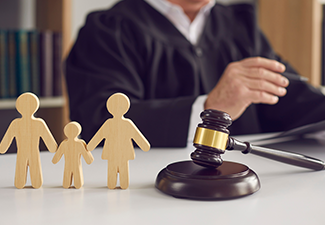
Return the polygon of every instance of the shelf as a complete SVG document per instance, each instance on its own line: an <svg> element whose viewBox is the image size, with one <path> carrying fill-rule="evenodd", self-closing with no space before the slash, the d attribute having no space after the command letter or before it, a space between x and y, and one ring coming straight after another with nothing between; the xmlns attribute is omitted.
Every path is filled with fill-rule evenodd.
<svg viewBox="0 0 325 225"><path fill-rule="evenodd" d="M65 101L64 97L50 97L46 98L40 98L40 108L55 108L62 107L65 105ZM0 110L7 109L15 109L16 99L0 99Z"/></svg>
<svg viewBox="0 0 325 225"><path fill-rule="evenodd" d="M72 0L14 0L9 1L3 1L1 11L6 11L7 7L4 10L3 4L14 6L7 10L9 15L13 14L13 18L25 18L24 16L29 9L33 8L35 22L33 22L33 26L39 30L50 30L62 33L62 59L65 59L72 45L71 34L71 24L72 4ZM64 80L62 78L62 97L39 98L40 100L40 108L37 112L37 117L41 118L45 120L58 143L62 141L65 137L63 133L64 126L69 122L68 97ZM16 98L10 99L0 99L0 112L1 116L0 127L0 136L4 134L10 122L15 118L20 115L16 110ZM29 8L23 6L27 4ZM21 29L25 27L17 27Z"/></svg>

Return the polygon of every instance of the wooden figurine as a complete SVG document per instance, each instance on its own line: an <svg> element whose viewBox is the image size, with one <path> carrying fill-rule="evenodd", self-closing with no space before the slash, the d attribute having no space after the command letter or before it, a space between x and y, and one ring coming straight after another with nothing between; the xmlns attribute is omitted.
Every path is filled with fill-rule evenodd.
<svg viewBox="0 0 325 225"><path fill-rule="evenodd" d="M82 168L81 159L81 155L83 156L87 164L91 164L94 159L91 153L87 150L87 146L83 139L78 139L78 136L81 132L81 127L79 123L75 122L70 122L64 127L64 132L67 138L60 144L58 149L52 160L55 165L61 158L64 153L65 157L65 163L63 183L63 187L67 188L71 187L72 183L72 179L74 179L74 186L78 189L83 186L84 182Z"/></svg>
<svg viewBox="0 0 325 225"><path fill-rule="evenodd" d="M120 93L116 93L107 100L107 109L113 116L113 118L106 120L88 144L88 150L92 151L104 139L106 139L103 148L102 159L108 160L108 177L107 184L108 188L113 189L116 187L117 179L117 172L120 176L120 187L125 190L129 185L129 160L133 160L135 158L135 154L132 139L134 140L143 151L149 151L150 147L149 143L130 119L125 119L124 114L129 110L130 102L126 95Z"/></svg>
<svg viewBox="0 0 325 225"><path fill-rule="evenodd" d="M24 93L17 98L16 103L16 110L23 116L20 118L14 119L9 126L0 144L0 153L2 154L6 152L10 146L14 138L16 139L17 149L17 156L15 178L15 186L20 189L24 187L26 183L27 171L28 165L30 170L31 183L33 188L41 188L43 181L39 150L39 139L42 138L49 151L54 153L57 148L57 144L44 120L34 117L34 113L39 109L39 100L36 95L29 93Z"/></svg>

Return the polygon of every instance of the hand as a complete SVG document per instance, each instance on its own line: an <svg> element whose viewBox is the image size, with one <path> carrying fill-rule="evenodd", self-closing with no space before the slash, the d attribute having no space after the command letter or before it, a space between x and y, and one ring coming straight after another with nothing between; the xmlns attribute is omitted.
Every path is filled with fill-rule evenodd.
<svg viewBox="0 0 325 225"><path fill-rule="evenodd" d="M219 81L212 91L209 93L204 106L205 109L214 109L226 112L230 115L233 120L238 119L248 106L253 103L263 103L272 105L277 103L280 97L286 95L286 91L285 87L287 87L289 83L288 79L280 74L285 71L285 66L277 61L259 57L252 57L254 58L249 58L236 62L231 63L228 65Z"/></svg>

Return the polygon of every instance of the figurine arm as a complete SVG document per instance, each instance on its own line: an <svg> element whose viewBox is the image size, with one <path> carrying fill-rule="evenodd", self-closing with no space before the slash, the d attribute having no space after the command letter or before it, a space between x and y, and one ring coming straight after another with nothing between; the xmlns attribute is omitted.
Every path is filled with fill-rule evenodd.
<svg viewBox="0 0 325 225"><path fill-rule="evenodd" d="M63 141L60 145L55 154L52 160L52 163L55 164L60 161L61 158L63 154L63 149L65 149L61 146L63 145L65 141Z"/></svg>
<svg viewBox="0 0 325 225"><path fill-rule="evenodd" d="M87 164L91 164L94 160L93 156L90 151L87 150L87 144L84 142L86 141L80 140L80 144L82 145L82 149L81 153Z"/></svg>
<svg viewBox="0 0 325 225"><path fill-rule="evenodd" d="M0 153L2 154L6 153L6 152L10 146L12 142L14 137L15 137L14 132L16 126L14 121L13 121L8 128L0 144Z"/></svg>
<svg viewBox="0 0 325 225"><path fill-rule="evenodd" d="M43 127L43 132L41 133L41 137L43 140L49 151L53 153L57 151L58 146L54 138L49 129L44 121L42 121Z"/></svg>
<svg viewBox="0 0 325 225"><path fill-rule="evenodd" d="M134 131L133 137L132 137L133 139L140 148L141 149L144 151L149 151L150 149L150 143L148 141L138 129L133 123L134 122L130 121L133 129Z"/></svg>
<svg viewBox="0 0 325 225"><path fill-rule="evenodd" d="M87 146L87 150L89 151L93 151L101 141L104 138L102 132L104 124L96 133L89 142Z"/></svg>

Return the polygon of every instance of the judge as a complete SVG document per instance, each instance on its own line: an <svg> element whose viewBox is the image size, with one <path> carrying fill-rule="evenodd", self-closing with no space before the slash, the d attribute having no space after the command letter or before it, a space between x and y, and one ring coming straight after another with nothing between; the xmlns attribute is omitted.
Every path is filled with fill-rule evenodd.
<svg viewBox="0 0 325 225"><path fill-rule="evenodd" d="M153 147L186 147L190 117L195 116L192 110L193 104L198 104L205 108L215 109L228 112L234 121L230 129L231 135L283 131L325 119L325 97L316 89L308 84L297 79L288 79L281 75L284 71L297 74L295 70L275 53L257 25L254 6L247 4L225 6L216 4L214 0L123 0L110 9L89 14L85 23L66 61L66 76L70 105L70 118L83 126L82 138L89 141L109 115L104 104L109 96L117 92L125 93L131 99L131 107L126 116L132 119L149 141Z"/></svg>

